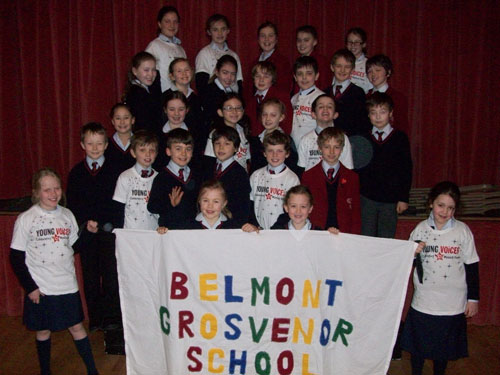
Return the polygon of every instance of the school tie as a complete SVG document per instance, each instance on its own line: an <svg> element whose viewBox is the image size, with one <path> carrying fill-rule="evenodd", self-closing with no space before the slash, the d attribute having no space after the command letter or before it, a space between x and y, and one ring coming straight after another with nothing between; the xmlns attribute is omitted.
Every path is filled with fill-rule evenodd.
<svg viewBox="0 0 500 375"><path fill-rule="evenodd" d="M91 172L93 173L97 172L97 171L99 168L98 164L95 160L92 164L92 168Z"/></svg>
<svg viewBox="0 0 500 375"><path fill-rule="evenodd" d="M327 177L330 182L333 180L333 174L335 170L334 168L329 168L327 171Z"/></svg>
<svg viewBox="0 0 500 375"><path fill-rule="evenodd" d="M382 136L385 133L382 131L376 131L378 137L377 140L378 142L382 142L383 141Z"/></svg>
<svg viewBox="0 0 500 375"><path fill-rule="evenodd" d="M183 182L184 180L184 168L180 168L182 169L179 169L179 177Z"/></svg>
<svg viewBox="0 0 500 375"><path fill-rule="evenodd" d="M147 170L142 170L141 172L141 176L142 178L146 178L149 177L149 171Z"/></svg>
<svg viewBox="0 0 500 375"><path fill-rule="evenodd" d="M341 91L342 85L336 85L334 100L339 100L342 95Z"/></svg>
<svg viewBox="0 0 500 375"><path fill-rule="evenodd" d="M260 104L262 103L264 99L264 95L256 95L257 99L257 103Z"/></svg>
<svg viewBox="0 0 500 375"><path fill-rule="evenodd" d="M215 173L215 177L218 178L220 177L222 170L222 165L221 163L217 163L217 165Z"/></svg>
<svg viewBox="0 0 500 375"><path fill-rule="evenodd" d="M271 169L269 169L269 173L273 175L275 174L275 171Z"/></svg>
<svg viewBox="0 0 500 375"><path fill-rule="evenodd" d="M366 97L368 98L373 94L374 90L373 89L369 89L367 94Z"/></svg>

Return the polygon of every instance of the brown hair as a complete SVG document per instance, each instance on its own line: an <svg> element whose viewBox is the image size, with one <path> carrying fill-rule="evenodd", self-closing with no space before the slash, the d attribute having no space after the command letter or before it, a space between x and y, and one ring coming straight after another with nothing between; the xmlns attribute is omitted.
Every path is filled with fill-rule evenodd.
<svg viewBox="0 0 500 375"><path fill-rule="evenodd" d="M221 181L215 179L211 179L206 181L201 185L197 200L198 206L200 203L200 201L203 195L208 190L220 190L224 199L227 201L227 195L225 190ZM227 207L227 203L226 205L222 210L222 212L227 218L231 219L232 218L232 214Z"/></svg>
<svg viewBox="0 0 500 375"><path fill-rule="evenodd" d="M318 137L317 142L319 148L321 149L324 144L329 140L333 138L334 139L343 147L344 147L345 143L345 135L343 131L338 128L334 127L328 127L322 131L321 132Z"/></svg>

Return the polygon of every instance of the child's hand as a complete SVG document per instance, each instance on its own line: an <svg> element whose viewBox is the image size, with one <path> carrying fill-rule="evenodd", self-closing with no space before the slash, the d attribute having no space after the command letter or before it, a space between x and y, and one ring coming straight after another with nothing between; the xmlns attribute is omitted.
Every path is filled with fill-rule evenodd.
<svg viewBox="0 0 500 375"><path fill-rule="evenodd" d="M408 203L400 201L399 202L398 200L396 209L398 214L400 214L402 213L408 209Z"/></svg>
<svg viewBox="0 0 500 375"><path fill-rule="evenodd" d="M334 234L336 235L340 233L339 229L338 229L334 227L329 227L328 230L329 233Z"/></svg>
<svg viewBox="0 0 500 375"><path fill-rule="evenodd" d="M422 252L426 245L426 243L424 242L419 242L416 250L415 251L415 257L418 254Z"/></svg>
<svg viewBox="0 0 500 375"><path fill-rule="evenodd" d="M92 220L88 220L87 223L87 230L92 233L97 233L98 229L98 224L97 222Z"/></svg>
<svg viewBox="0 0 500 375"><path fill-rule="evenodd" d="M466 318L470 318L477 314L478 312L478 302L468 301L466 305L465 311L464 313L466 317Z"/></svg>
<svg viewBox="0 0 500 375"><path fill-rule="evenodd" d="M40 296L44 296L43 292L42 294L40 290L41 289L37 289L28 294L28 297L33 303L38 304L39 304L40 300Z"/></svg>
<svg viewBox="0 0 500 375"><path fill-rule="evenodd" d="M247 223L243 225L241 229L245 232L259 232L259 228L249 223Z"/></svg>
<svg viewBox="0 0 500 375"><path fill-rule="evenodd" d="M157 233L159 234L163 234L167 233L168 229L169 228L161 226L157 228Z"/></svg>
<svg viewBox="0 0 500 375"><path fill-rule="evenodd" d="M169 194L169 196L172 207L176 207L180 202L184 193L181 188L180 186L175 186Z"/></svg>

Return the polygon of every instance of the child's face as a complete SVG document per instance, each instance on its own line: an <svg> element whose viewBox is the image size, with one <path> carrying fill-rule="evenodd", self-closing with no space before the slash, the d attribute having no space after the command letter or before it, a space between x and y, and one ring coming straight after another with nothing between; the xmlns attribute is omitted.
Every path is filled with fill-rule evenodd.
<svg viewBox="0 0 500 375"><path fill-rule="evenodd" d="M190 161L192 157L193 153L193 146L189 144L179 143L173 143L171 146L166 148L166 153L171 159L175 163L179 166L182 167L186 166Z"/></svg>
<svg viewBox="0 0 500 375"><path fill-rule="evenodd" d="M258 38L258 43L263 52L267 53L275 49L275 47L278 41L277 36L273 28L271 27L265 27L260 30Z"/></svg>
<svg viewBox="0 0 500 375"><path fill-rule="evenodd" d="M261 91L264 91L268 89L272 86L272 81L273 79L272 74L259 68L257 68L254 78L254 84L257 89Z"/></svg>
<svg viewBox="0 0 500 375"><path fill-rule="evenodd" d="M176 63L173 69L173 73L169 74L171 80L180 85L188 86L192 80L193 74L191 67L188 62L184 61L179 61L181 62Z"/></svg>
<svg viewBox="0 0 500 375"><path fill-rule="evenodd" d="M356 58L360 57L363 52L363 48L367 47L366 46L366 43L362 41L361 37L358 35L353 33L349 33L347 37L346 48L353 53Z"/></svg>
<svg viewBox="0 0 500 375"><path fill-rule="evenodd" d="M325 142L320 148L321 153L322 155L322 159L326 162L331 166L334 166L338 161L342 151L343 147L335 138L331 138Z"/></svg>
<svg viewBox="0 0 500 375"><path fill-rule="evenodd" d="M143 84L147 86L151 86L155 79L157 74L156 69L156 62L153 60L146 60L141 62L138 68L133 67L132 70L133 75Z"/></svg>
<svg viewBox="0 0 500 375"><path fill-rule="evenodd" d="M293 224L296 229L301 229L305 224L307 220L309 215L312 211L313 207L311 204L308 196L304 194L290 194L287 204L284 205L284 209L288 214Z"/></svg>
<svg viewBox="0 0 500 375"><path fill-rule="evenodd" d="M38 198L40 207L46 210L55 210L62 196L62 190L60 182L57 178L53 176L48 175L42 177L39 182L40 186L39 190L35 191L34 193Z"/></svg>
<svg viewBox="0 0 500 375"><path fill-rule="evenodd" d="M136 149L131 149L131 155L136 159L137 163L145 169L149 168L154 162L157 156L158 152L157 147L158 149L158 144L142 144L144 145L139 145L134 148Z"/></svg>
<svg viewBox="0 0 500 375"><path fill-rule="evenodd" d="M261 118L261 122L264 127L268 132L278 128L280 123L285 119L285 115L281 113L281 107L275 104L266 104L262 109Z"/></svg>
<svg viewBox="0 0 500 375"><path fill-rule="evenodd" d="M225 89L226 88L232 86L236 80L237 71L236 66L230 63L225 63L220 69L215 71L217 77Z"/></svg>
<svg viewBox="0 0 500 375"><path fill-rule="evenodd" d="M369 118L372 125L379 129L383 129L390 121L393 112L389 110L388 106L384 105L372 107L369 110Z"/></svg>
<svg viewBox="0 0 500 375"><path fill-rule="evenodd" d="M450 195L446 194L440 194L433 202L430 206L432 210L432 212L437 229L441 229L448 221L448 220L452 218L454 214L456 205L454 199Z"/></svg>
<svg viewBox="0 0 500 375"><path fill-rule="evenodd" d="M264 152L264 155L269 165L273 167L277 167L284 163L286 158L290 155L289 154L285 149L285 145L278 144L280 145L267 145L267 146Z"/></svg>
<svg viewBox="0 0 500 375"><path fill-rule="evenodd" d="M169 124L173 130L174 129L180 127L184 121L186 115L188 111L187 107L182 100L178 99L172 99L166 103L165 112L169 121Z"/></svg>
<svg viewBox="0 0 500 375"><path fill-rule="evenodd" d="M297 33L296 41L297 49L300 55L305 56L309 56L314 49L314 48L317 44L317 40L314 38L312 34L305 32L301 32Z"/></svg>
<svg viewBox="0 0 500 375"><path fill-rule="evenodd" d="M319 73L315 72L312 66L303 66L305 67L298 68L294 75L294 77L300 89L305 90L311 88L315 83L315 82L319 77Z"/></svg>
<svg viewBox="0 0 500 375"><path fill-rule="evenodd" d="M233 142L224 137L219 137L213 144L214 152L217 158L220 162L223 162L227 160L233 156L236 152L237 151L235 147Z"/></svg>
<svg viewBox="0 0 500 375"><path fill-rule="evenodd" d="M334 119L338 117L338 114L335 110L335 105L334 100L330 97L325 97L318 98L318 102L316 104L315 111L311 115L316 121L318 125L330 125Z"/></svg>
<svg viewBox="0 0 500 375"><path fill-rule="evenodd" d="M367 74L370 82L373 86L377 88L381 86L386 83L388 78L391 74L387 72L384 67L377 65L372 65L368 70Z"/></svg>
<svg viewBox="0 0 500 375"><path fill-rule="evenodd" d="M210 25L210 29L207 32L208 34L211 38L213 42L214 42L221 47L223 46L225 42L230 31L225 22L221 20L215 22Z"/></svg>
<svg viewBox="0 0 500 375"><path fill-rule="evenodd" d="M118 134L130 134L133 125L135 121L135 119L126 107L118 107L114 112L111 121L115 129Z"/></svg>
<svg viewBox="0 0 500 375"><path fill-rule="evenodd" d="M214 224L218 219L227 202L221 190L219 189L206 189L199 199L200 210L205 219L211 224Z"/></svg>
<svg viewBox="0 0 500 375"><path fill-rule="evenodd" d="M169 12L164 15L161 21L162 22L158 22L158 27L159 27L162 34L170 38L174 37L176 35L178 31L179 21L177 15L173 12Z"/></svg>
<svg viewBox="0 0 500 375"><path fill-rule="evenodd" d="M243 115L244 111L243 105L242 105L241 101L236 98L231 98L223 103L223 107L222 110L218 109L218 116L223 117L225 125L230 126L234 128L241 119Z"/></svg>
<svg viewBox="0 0 500 375"><path fill-rule="evenodd" d="M351 72L353 68L350 62L349 62L343 57L338 57L335 61L333 65L330 66L331 69L335 77L336 83L341 83L350 78Z"/></svg>
<svg viewBox="0 0 500 375"><path fill-rule="evenodd" d="M96 133L87 132L84 137L84 141L80 143L82 148L90 159L95 160L99 159L104 153L108 145L105 135Z"/></svg>

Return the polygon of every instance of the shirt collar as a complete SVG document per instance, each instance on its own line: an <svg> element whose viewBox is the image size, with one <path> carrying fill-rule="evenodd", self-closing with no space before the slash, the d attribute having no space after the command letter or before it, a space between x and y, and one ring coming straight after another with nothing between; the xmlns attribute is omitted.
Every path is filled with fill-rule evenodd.
<svg viewBox="0 0 500 375"><path fill-rule="evenodd" d="M161 33L160 32L159 37L158 35L159 39L165 42L170 43L171 43L179 45L181 44L181 40L175 36L174 36L171 38L170 38L165 35Z"/></svg>
<svg viewBox="0 0 500 375"><path fill-rule="evenodd" d="M365 57L364 53L360 53L362 54L356 59L356 62L360 62L364 60L365 58Z"/></svg>
<svg viewBox="0 0 500 375"><path fill-rule="evenodd" d="M299 231L306 231L311 229L312 225L309 219L306 219L306 223L305 224ZM291 230L297 230L293 225L292 221L291 219L288 223L288 229Z"/></svg>
<svg viewBox="0 0 500 375"><path fill-rule="evenodd" d="M221 51L228 51L229 49L227 43L228 42L224 42L223 48L221 49L215 42L211 42L210 44L210 48L214 50Z"/></svg>
<svg viewBox="0 0 500 375"><path fill-rule="evenodd" d="M390 134L392 132L393 128L389 122L383 129L378 129L377 127L373 126L372 129L372 136L373 134L376 138L378 135L377 131L378 132L382 131L384 134L382 137L384 138Z"/></svg>
<svg viewBox="0 0 500 375"><path fill-rule="evenodd" d="M266 53L267 52L263 52L260 54L259 61L264 61L266 60L274 53L275 49L274 49L270 51Z"/></svg>
<svg viewBox="0 0 500 375"><path fill-rule="evenodd" d="M184 181L186 181L190 173L190 169L187 165L182 167L176 164L176 163L171 160L170 160L167 166L168 169L176 176L180 175L179 174L179 170L182 168L184 169Z"/></svg>
<svg viewBox="0 0 500 375"><path fill-rule="evenodd" d="M269 88L263 91L259 90L256 90L254 97L255 96L261 95L265 97L267 94L269 90Z"/></svg>
<svg viewBox="0 0 500 375"><path fill-rule="evenodd" d="M92 163L97 161L99 169L103 164L105 160L105 159L104 155L103 155L96 160L95 160L87 156L86 157L86 161L89 168L92 169Z"/></svg>
<svg viewBox="0 0 500 375"><path fill-rule="evenodd" d="M140 176L142 175L142 171L145 170L149 171L148 172L148 176L151 173L152 169L152 167L145 168L142 166L137 162L136 163L134 166L134 168L139 175Z"/></svg>
<svg viewBox="0 0 500 375"><path fill-rule="evenodd" d="M333 166L329 165L326 161L322 160L322 168L326 176L327 174L327 173L330 168L334 168L333 178L335 176L340 168L340 162L338 162Z"/></svg>
<svg viewBox="0 0 500 375"><path fill-rule="evenodd" d="M373 92L379 92L384 93L388 90L389 86L387 82L385 83L378 88L373 87Z"/></svg>
<svg viewBox="0 0 500 375"><path fill-rule="evenodd" d="M261 132L258 136L262 144L264 138L267 133L267 129L265 129L265 130ZM277 130L281 132L284 133L283 129L281 127L278 127L272 131Z"/></svg>
<svg viewBox="0 0 500 375"><path fill-rule="evenodd" d="M220 164L221 164L221 171L223 171L230 165L235 161L234 156L233 156L228 159L222 162L217 159L217 163Z"/></svg>
<svg viewBox="0 0 500 375"><path fill-rule="evenodd" d="M126 145L123 144L117 132L115 132L112 137L116 144L124 151L128 150L127 149L130 145L130 138ZM131 132L131 136L133 135Z"/></svg>
<svg viewBox="0 0 500 375"><path fill-rule="evenodd" d="M286 167L285 163L283 163L278 166L274 167L272 167L269 163L267 166L267 170L268 172L272 170L272 172L273 170L275 175L279 174L284 171Z"/></svg>
<svg viewBox="0 0 500 375"><path fill-rule="evenodd" d="M320 127L322 126L316 125L315 131L318 136L324 129L325 129L329 127L334 127L333 121L332 123L325 128Z"/></svg>
<svg viewBox="0 0 500 375"><path fill-rule="evenodd" d="M163 127L162 130L164 134L169 133L172 129L169 123L169 121L167 121ZM178 128L184 129L185 130L189 130L185 123L183 122Z"/></svg>
<svg viewBox="0 0 500 375"><path fill-rule="evenodd" d="M220 89L227 93L230 93L234 91L232 88L233 87L224 87L218 78L217 77L214 81L215 83L218 87Z"/></svg>
<svg viewBox="0 0 500 375"><path fill-rule="evenodd" d="M316 87L314 84L313 86L307 89L303 90L302 89L299 91L299 95L307 95L313 92L316 88Z"/></svg>
<svg viewBox="0 0 500 375"><path fill-rule="evenodd" d="M195 91L190 87L188 85L188 88L186 98L190 98L188 97ZM178 87L175 84L175 81L174 84L174 85L171 86L171 90L174 91L179 91Z"/></svg>
<svg viewBox="0 0 500 375"><path fill-rule="evenodd" d="M139 86L145 89L149 94L149 87L141 82L140 80L136 79L135 78L132 82L132 84Z"/></svg>
<svg viewBox="0 0 500 375"><path fill-rule="evenodd" d="M220 215L218 219L214 224L212 227L206 220L202 213L200 213L202 212L198 213L195 219L195 220L199 222L208 229L212 230L217 229L217 228L223 221L227 221L227 217L222 213Z"/></svg>
<svg viewBox="0 0 500 375"><path fill-rule="evenodd" d="M448 220L441 230L452 228L455 226L456 220L453 216L450 220ZM433 213L431 212L428 219L427 220L428 225L433 228L433 229L438 230L434 220Z"/></svg>
<svg viewBox="0 0 500 375"><path fill-rule="evenodd" d="M342 94L345 91L350 84L351 82L349 78L341 83L336 83L336 79L334 78L332 82L333 89L333 93L335 94L335 90L338 85L342 86L340 90Z"/></svg>

